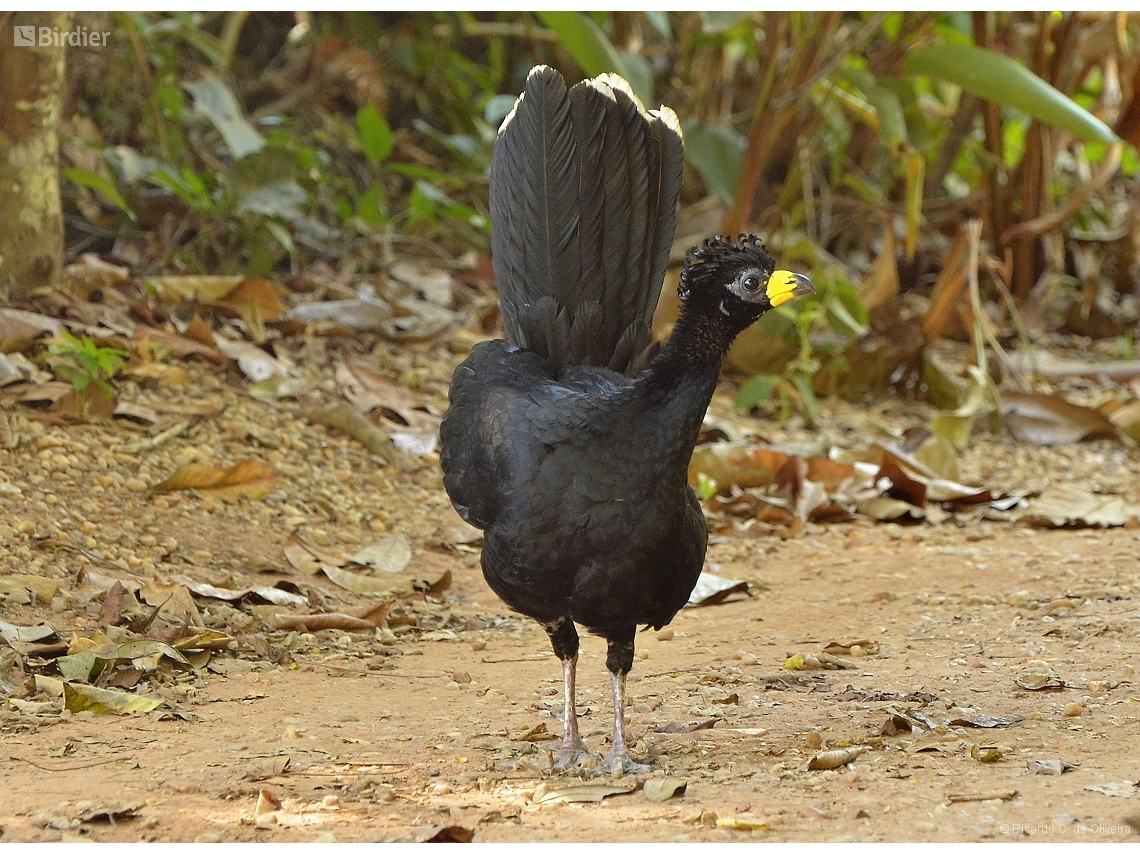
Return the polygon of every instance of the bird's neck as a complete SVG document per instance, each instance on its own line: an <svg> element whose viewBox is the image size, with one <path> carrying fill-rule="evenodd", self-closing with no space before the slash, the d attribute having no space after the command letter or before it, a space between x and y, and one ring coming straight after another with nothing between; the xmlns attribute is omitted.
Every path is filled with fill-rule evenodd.
<svg viewBox="0 0 1140 855"><path fill-rule="evenodd" d="M632 390L644 412L652 414L652 433L664 446L659 453L677 458L675 463L686 468L718 380L722 365L734 335L720 320L683 313L657 356L635 380Z"/></svg>

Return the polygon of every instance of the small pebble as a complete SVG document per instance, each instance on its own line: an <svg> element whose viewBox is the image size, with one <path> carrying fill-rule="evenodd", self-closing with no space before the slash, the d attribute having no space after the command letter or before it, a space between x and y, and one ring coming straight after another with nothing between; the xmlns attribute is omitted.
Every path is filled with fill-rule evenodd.
<svg viewBox="0 0 1140 855"><path fill-rule="evenodd" d="M860 658L866 656L866 652L862 646L857 644L850 647L850 655L856 658Z"/></svg>
<svg viewBox="0 0 1140 855"><path fill-rule="evenodd" d="M487 645L486 641L481 639L473 641L471 646L473 651L481 651L486 649Z"/></svg>
<svg viewBox="0 0 1140 855"><path fill-rule="evenodd" d="M674 630L671 628L663 628L656 633L656 637L658 641L668 641L674 639Z"/></svg>
<svg viewBox="0 0 1140 855"><path fill-rule="evenodd" d="M822 735L817 730L812 730L807 733L805 739L805 746L810 749L818 749L822 747L823 741Z"/></svg>
<svg viewBox="0 0 1140 855"><path fill-rule="evenodd" d="M1063 715L1066 717L1079 717L1082 713L1082 709L1080 704L1075 702L1070 702L1065 705L1063 709Z"/></svg>

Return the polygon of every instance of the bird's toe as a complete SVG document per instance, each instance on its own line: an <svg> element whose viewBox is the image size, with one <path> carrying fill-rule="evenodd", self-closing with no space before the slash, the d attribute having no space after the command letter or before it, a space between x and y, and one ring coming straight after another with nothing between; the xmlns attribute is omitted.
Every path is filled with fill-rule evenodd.
<svg viewBox="0 0 1140 855"><path fill-rule="evenodd" d="M631 757L627 752L614 753L610 755L603 768L607 774L640 774L649 773L652 767Z"/></svg>
<svg viewBox="0 0 1140 855"><path fill-rule="evenodd" d="M599 759L597 755L589 751L584 741L580 739L569 745L564 744L554 757L553 771L559 772L574 769L589 769L597 766Z"/></svg>

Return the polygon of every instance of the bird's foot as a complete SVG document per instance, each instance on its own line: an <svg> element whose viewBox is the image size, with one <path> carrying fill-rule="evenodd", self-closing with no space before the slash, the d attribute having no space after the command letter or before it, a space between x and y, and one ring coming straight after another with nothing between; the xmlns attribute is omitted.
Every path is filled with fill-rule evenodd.
<svg viewBox="0 0 1140 855"><path fill-rule="evenodd" d="M624 750L619 752L613 751L603 766L603 771L611 775L630 774L640 774L649 773L652 769L651 765L635 760Z"/></svg>
<svg viewBox="0 0 1140 855"><path fill-rule="evenodd" d="M588 768L598 765L598 755L590 752L583 740L579 739L570 743L564 743L555 756L553 766L554 772L562 772L576 768Z"/></svg>

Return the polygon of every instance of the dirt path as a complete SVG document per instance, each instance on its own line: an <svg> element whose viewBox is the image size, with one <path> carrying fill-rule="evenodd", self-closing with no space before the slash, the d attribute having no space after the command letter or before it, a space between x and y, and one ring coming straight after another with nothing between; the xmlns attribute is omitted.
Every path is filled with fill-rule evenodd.
<svg viewBox="0 0 1140 855"><path fill-rule="evenodd" d="M225 397L226 413L148 455L123 454L119 427L46 428L16 413L24 444L0 453L0 580L28 573L60 583L49 606L9 596L0 605L0 620L26 627L48 619L66 640L94 632L104 597L89 576L123 567L140 578L178 575L229 588L288 580L330 612L362 602L320 576L300 577L284 561L282 548L294 528L318 543L351 548L387 531L408 534L419 575L453 574L448 591L408 605L405 616L381 631L270 632L254 606L197 599L205 625L223 629L242 642L198 670L162 669L139 683L169 706L143 716L62 713L27 685L36 660L8 695L26 703L0 705L0 822L4 841L420 840L451 826L482 841L950 840L1124 840L1140 830L1140 689L1136 684L1140 540L1135 529L1049 532L982 520L965 526L808 525L802 536L783 540L769 532L714 537L707 560L714 573L752 581L755 595L682 612L664 634L642 633L630 685L633 752L655 757L655 776L685 780L684 794L652 803L640 789L590 804L553 801L550 789L583 781L549 775L549 753L560 734L560 670L538 625L508 613L480 579L476 551L445 536L455 522L431 464L415 472L381 467L353 442L203 378L197 393ZM282 486L262 502L226 503L190 494L150 495L141 489L208 451L223 464L258 455L282 472ZM594 750L606 750L610 717L602 641L586 637L579 673L583 734ZM820 655L830 642L861 644L840 670L789 671L781 667L792 653ZM807 771L818 752L854 746L865 751L838 770ZM1061 774L1034 774L1031 761L1060 761L1077 767ZM1033 459L1043 472L1054 458L1043 452Z"/></svg>

